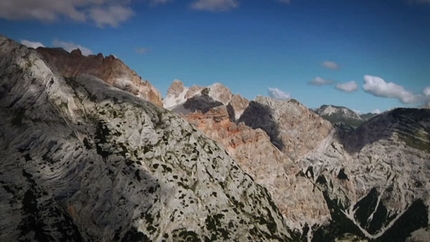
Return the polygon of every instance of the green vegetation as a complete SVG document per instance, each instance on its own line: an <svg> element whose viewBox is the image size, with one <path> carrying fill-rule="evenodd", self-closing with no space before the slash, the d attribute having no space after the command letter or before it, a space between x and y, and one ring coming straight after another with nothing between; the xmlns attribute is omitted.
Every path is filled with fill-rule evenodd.
<svg viewBox="0 0 430 242"><path fill-rule="evenodd" d="M430 132L428 131L417 131L412 135L408 134L399 132L399 139L405 143L408 146L416 149L425 151L430 153Z"/></svg>
<svg viewBox="0 0 430 242"><path fill-rule="evenodd" d="M204 88L201 92L202 95L205 96L209 96L209 93L210 89L206 87L207 88Z"/></svg>

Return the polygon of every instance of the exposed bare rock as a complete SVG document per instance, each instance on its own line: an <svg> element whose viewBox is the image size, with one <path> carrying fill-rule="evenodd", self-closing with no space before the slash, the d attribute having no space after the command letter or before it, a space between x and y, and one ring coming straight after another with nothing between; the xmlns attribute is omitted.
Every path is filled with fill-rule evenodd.
<svg viewBox="0 0 430 242"><path fill-rule="evenodd" d="M277 100L262 96L258 96L254 101L251 101L248 107L243 113L238 122L243 122L247 125L253 128L261 128L269 135L273 144L279 149L286 154L293 160L298 160L306 154L319 146L321 142L329 136L334 130L331 124L316 114L300 103L293 99L288 101Z"/></svg>
<svg viewBox="0 0 430 242"><path fill-rule="evenodd" d="M249 100L248 100L240 95L238 93L237 95L233 95L230 101L227 106L231 117L233 121L239 120L240 117L244 111L249 105Z"/></svg>
<svg viewBox="0 0 430 242"><path fill-rule="evenodd" d="M281 152L271 143L270 138L262 129L253 129L247 126L243 123L236 123L231 121L226 106L220 105L204 113L200 112L189 113L183 116L189 122L211 138L217 141L226 148L228 153L238 162L245 172L249 173L257 183L266 187L272 195L276 204L285 218L289 227L301 233L306 225L313 226L329 220L330 213L326 204L325 204L323 195L319 190L315 191L315 186L312 181L302 174L302 170L288 158L288 156Z"/></svg>
<svg viewBox="0 0 430 242"><path fill-rule="evenodd" d="M229 113L232 120L237 120L248 105L249 101L241 96L232 94L229 89L220 83L216 83L207 87L195 86L189 87L191 88L184 87L182 82L178 80L174 80L168 90L166 98L163 101L163 106L167 109L171 110L175 112L184 114L197 111L207 112L210 108L221 105L225 105L229 107Z"/></svg>
<svg viewBox="0 0 430 242"><path fill-rule="evenodd" d="M0 168L0 241L288 241L292 240L284 221L266 189L255 183L217 143L209 139L175 114L109 85L92 75L64 78L51 70L38 53L3 37L0 37L0 144L1 159Z"/></svg>
<svg viewBox="0 0 430 242"><path fill-rule="evenodd" d="M46 48L40 47L36 50L44 57L44 60L48 65L52 69L59 72L63 76L68 78L77 77L82 74L87 74L92 75L101 79L110 85L131 93L139 97L149 101L159 106L162 106L161 96L158 90L147 81L144 81L136 72L132 70L121 61L112 55L105 57L101 54L95 55L83 56L79 49L74 50L70 53L60 48Z"/></svg>
<svg viewBox="0 0 430 242"><path fill-rule="evenodd" d="M229 103L233 96L229 88L226 87L220 83L216 83L208 87L209 90L208 95L209 96L218 101L226 105Z"/></svg>
<svg viewBox="0 0 430 242"><path fill-rule="evenodd" d="M253 176L256 182L266 186L272 194L277 205L286 219L289 226L299 232L303 239L310 241L339 241L358 240L404 241L412 231L428 226L429 187L430 163L430 114L427 110L411 109L398 109L380 115L372 119L339 140L330 124L294 100L286 102L260 97L250 103L239 121L252 121L237 124L228 119L227 108L221 104L204 113L198 112L185 115L186 119L210 137L220 142L239 163L243 169ZM296 153L291 154L292 150L284 147L282 153L271 143L300 148ZM293 162L288 157L293 155L297 158ZM252 130L246 123L254 126Z"/></svg>
<svg viewBox="0 0 430 242"><path fill-rule="evenodd" d="M384 241L405 241L410 233L429 224L429 217L428 208L430 204L429 190L430 192L430 111L417 109L396 109L380 115L363 124L344 139L342 144L334 140L325 144L325 148L321 147L322 152L312 152L299 162L302 169L312 169L311 179L323 193L331 211L331 220L344 222L332 223L328 226L320 228L314 235L327 239L333 239L337 234L332 232L342 230L345 233L353 233L362 237Z"/></svg>
<svg viewBox="0 0 430 242"><path fill-rule="evenodd" d="M181 81L176 79L176 80L173 81L167 92L167 96L173 96L171 97L178 98L185 90L185 88L182 82Z"/></svg>

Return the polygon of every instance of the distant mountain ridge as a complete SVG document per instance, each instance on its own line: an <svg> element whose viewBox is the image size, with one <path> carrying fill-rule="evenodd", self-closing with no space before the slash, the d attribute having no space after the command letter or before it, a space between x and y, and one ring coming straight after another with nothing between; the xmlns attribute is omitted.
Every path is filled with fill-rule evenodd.
<svg viewBox="0 0 430 242"><path fill-rule="evenodd" d="M364 122L378 114L372 113L360 114L346 107L341 106L329 105L322 105L321 107L314 110L316 113L333 124L339 123L343 123L352 127L356 128Z"/></svg>

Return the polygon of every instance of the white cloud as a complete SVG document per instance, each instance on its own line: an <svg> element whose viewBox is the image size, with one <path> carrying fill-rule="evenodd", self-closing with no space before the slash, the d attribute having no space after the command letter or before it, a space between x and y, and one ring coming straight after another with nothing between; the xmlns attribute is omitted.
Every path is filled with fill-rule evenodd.
<svg viewBox="0 0 430 242"><path fill-rule="evenodd" d="M155 5L160 4L164 4L174 0L150 0L150 2L149 0L150 4Z"/></svg>
<svg viewBox="0 0 430 242"><path fill-rule="evenodd" d="M139 54L144 54L148 53L151 49L150 48L140 47L141 48L137 48L136 47L135 52Z"/></svg>
<svg viewBox="0 0 430 242"><path fill-rule="evenodd" d="M72 42L67 42L56 39L54 39L53 44L56 47L60 47L64 49L69 52L70 52L75 49L80 49L83 55L88 55L92 54L92 51L89 49L80 45L76 44Z"/></svg>
<svg viewBox="0 0 430 242"><path fill-rule="evenodd" d="M120 5L116 5L114 6L104 7L100 7L91 9L90 15L91 19L95 22L97 26L102 27L109 26L114 27L118 27L119 23L123 22L127 20L133 15L133 11L129 7L125 7Z"/></svg>
<svg viewBox="0 0 430 242"><path fill-rule="evenodd" d="M415 94L411 92L404 89L404 87L391 82L385 82L382 78L374 76L366 75L365 74L364 79L365 84L363 85L363 89L367 92L373 95L378 97L395 98L401 102L406 104L413 103L417 103L423 101L423 96L419 94Z"/></svg>
<svg viewBox="0 0 430 242"><path fill-rule="evenodd" d="M28 47L36 49L36 48L40 47L44 47L44 45L40 42L35 42L27 40L21 40L21 44L22 44Z"/></svg>
<svg viewBox="0 0 430 242"><path fill-rule="evenodd" d="M376 110L371 111L371 113L375 114L379 114L382 112L378 109L374 109Z"/></svg>
<svg viewBox="0 0 430 242"><path fill-rule="evenodd" d="M239 4L237 0L198 0L191 4L191 8L198 10L215 11L213 12L223 11L227 11L238 7L240 5Z"/></svg>
<svg viewBox="0 0 430 242"><path fill-rule="evenodd" d="M330 85L334 82L330 80L326 80L320 77L316 77L311 81L307 83L318 86L326 85Z"/></svg>
<svg viewBox="0 0 430 242"><path fill-rule="evenodd" d="M428 86L423 89L423 94L428 97L430 97L430 86Z"/></svg>
<svg viewBox="0 0 430 242"><path fill-rule="evenodd" d="M351 82L342 83L338 83L335 87L336 89L346 92L352 92L358 90L358 84L354 81L349 81Z"/></svg>
<svg viewBox="0 0 430 242"><path fill-rule="evenodd" d="M131 2L128 0L121 1L107 0L14 0L10 1L6 0L0 0L0 18L11 20L36 19L42 21L55 21L63 18L67 18L75 21L82 22L92 20L99 26L104 26L106 25L115 26L131 17L133 12L127 5ZM163 0L153 0L156 2L163 2Z"/></svg>
<svg viewBox="0 0 430 242"><path fill-rule="evenodd" d="M268 91L269 95L271 98L283 100L289 99L291 98L290 94L286 93L283 91L277 88L270 88L269 86Z"/></svg>
<svg viewBox="0 0 430 242"><path fill-rule="evenodd" d="M333 70L337 70L339 69L339 65L336 63L332 61L324 61L321 65L326 68L329 69Z"/></svg>

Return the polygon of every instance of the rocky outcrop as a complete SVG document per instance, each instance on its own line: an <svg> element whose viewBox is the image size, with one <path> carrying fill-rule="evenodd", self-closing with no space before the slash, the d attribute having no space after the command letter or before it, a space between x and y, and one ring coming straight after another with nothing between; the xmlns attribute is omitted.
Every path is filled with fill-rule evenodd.
<svg viewBox="0 0 430 242"><path fill-rule="evenodd" d="M243 122L247 125L253 128L260 128L268 134L273 144L280 150L287 155L294 161L299 159L309 152L315 149L328 137L332 134L334 129L330 123L311 111L305 106L293 99L288 101L277 100L262 96L258 96L254 101L250 102L249 106L243 113L238 122Z"/></svg>
<svg viewBox="0 0 430 242"><path fill-rule="evenodd" d="M72 78L77 77L82 74L92 75L101 79L110 85L131 93L139 97L149 101L159 106L162 106L161 96L158 90L147 81L145 81L134 71L127 66L119 59L111 55L106 57L101 54L85 56L81 53L79 49L74 50L70 53L60 48L46 48L40 47L36 50L43 56L44 60L51 69L58 72L61 75L68 78Z"/></svg>
<svg viewBox="0 0 430 242"><path fill-rule="evenodd" d="M267 190L253 181L220 146L174 114L107 84L100 79L90 75L64 78L51 70L38 53L0 36L0 116L0 151L1 155L0 172L0 214L4 217L0 222L0 241L177 241L287 241L292 240L284 221Z"/></svg>
<svg viewBox="0 0 430 242"><path fill-rule="evenodd" d="M230 117L233 121L238 119L242 113L247 107L249 103L248 100L239 95L232 94L229 89L220 83L216 83L207 87L193 86L189 88L184 86L180 80L174 80L168 90L166 97L163 101L163 106L167 109L171 110L175 112L185 114L190 112L201 111L204 113L212 108L220 105L224 105L228 107Z"/></svg>

